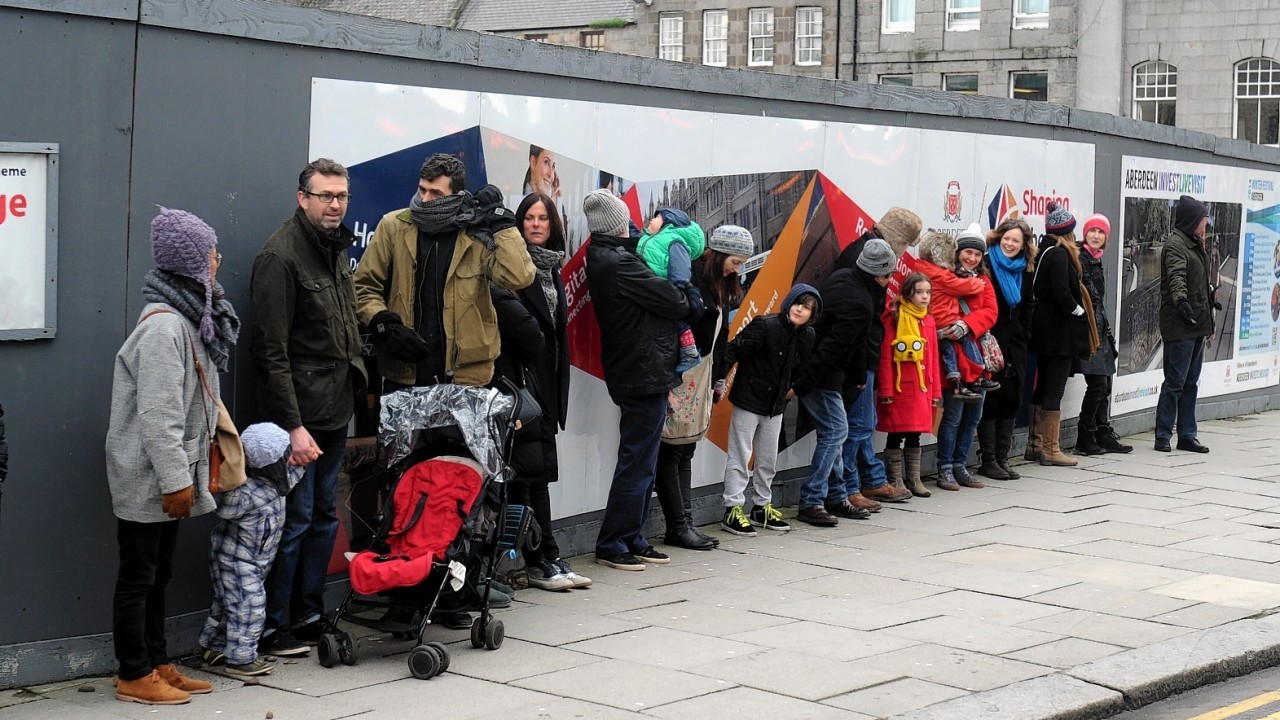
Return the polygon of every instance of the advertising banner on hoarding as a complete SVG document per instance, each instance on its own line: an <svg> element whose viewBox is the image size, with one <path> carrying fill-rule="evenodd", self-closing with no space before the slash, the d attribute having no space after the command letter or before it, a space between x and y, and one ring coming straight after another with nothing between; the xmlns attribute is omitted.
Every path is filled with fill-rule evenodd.
<svg viewBox="0 0 1280 720"><path fill-rule="evenodd" d="M56 252L49 226L51 153L42 145L41 152L23 152L22 144L0 143L0 339L14 338L52 337L52 284L54 276L50 259Z"/></svg>
<svg viewBox="0 0 1280 720"><path fill-rule="evenodd" d="M1279 175L1271 172L1127 156L1122 159L1121 219L1113 241L1123 241L1115 286L1119 289L1119 304L1115 326L1119 351L1118 372L1114 385L1113 413L1119 414L1156 406L1163 377L1163 347L1160 332L1162 246L1172 230L1176 200L1184 194L1205 202L1210 216L1204 244L1210 282L1221 310L1214 311L1214 326L1206 340L1199 389L1199 398L1276 385L1280 350L1276 335L1280 324L1280 214Z"/></svg>
<svg viewBox="0 0 1280 720"><path fill-rule="evenodd" d="M617 410L607 397L599 360L599 341L583 266L586 223L580 207L587 192L605 187L624 199L638 222L663 205L683 209L708 231L727 223L745 226L755 238L755 252L763 257L741 306L728 322L732 334L758 315L772 312L794 282L822 283L842 248L872 226L877 218L894 205L913 209L928 227L955 233L976 221L984 232L1009 214L1025 217L1038 232L1043 228L1044 201L1057 197L1080 218L1092 212L1094 149L1086 144L880 126L736 115L324 79L313 79L311 157L331 157L349 166L353 197L346 220L359 238L350 253L357 263L381 215L408 205L422 160L433 152L452 152L465 160L471 190L493 182L514 210L529 192L550 196L566 229L566 259L562 273L569 295L572 377L567 428L559 435L562 482L552 485L556 516L570 516L603 508L617 449ZM712 429L694 459L694 484L706 486L722 479L728 402L715 408ZM807 466L812 442L797 429L793 402L789 404L779 468ZM360 107L360 114L326 112L333 107Z"/></svg>

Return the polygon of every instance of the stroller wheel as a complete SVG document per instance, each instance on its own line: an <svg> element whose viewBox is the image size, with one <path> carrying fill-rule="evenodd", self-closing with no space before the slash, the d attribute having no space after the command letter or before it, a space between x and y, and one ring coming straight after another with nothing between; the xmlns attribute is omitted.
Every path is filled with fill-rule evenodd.
<svg viewBox="0 0 1280 720"><path fill-rule="evenodd" d="M477 617L473 622L471 626L470 635L471 644L474 649L479 649L485 646L485 628L481 617Z"/></svg>
<svg viewBox="0 0 1280 720"><path fill-rule="evenodd" d="M441 643L437 641L425 643L428 647L434 648L441 657L441 666L438 672L440 674L446 673L450 666L450 655L445 646Z"/></svg>
<svg viewBox="0 0 1280 720"><path fill-rule="evenodd" d="M484 631L484 644L487 649L491 650L495 650L501 647L505 637L505 629L502 620L492 620L486 627Z"/></svg>
<svg viewBox="0 0 1280 720"><path fill-rule="evenodd" d="M354 638L349 632L343 631L339 631L336 635L339 658L343 665L351 666L356 664L358 658L356 650L356 643Z"/></svg>
<svg viewBox="0 0 1280 720"><path fill-rule="evenodd" d="M418 679L429 679L441 672L442 660L436 649L426 645L418 645L411 650L408 657L408 663L411 674Z"/></svg>
<svg viewBox="0 0 1280 720"><path fill-rule="evenodd" d="M336 665L340 660L340 652L338 640L331 632L321 635L317 648L317 655L320 665L326 668L330 668Z"/></svg>

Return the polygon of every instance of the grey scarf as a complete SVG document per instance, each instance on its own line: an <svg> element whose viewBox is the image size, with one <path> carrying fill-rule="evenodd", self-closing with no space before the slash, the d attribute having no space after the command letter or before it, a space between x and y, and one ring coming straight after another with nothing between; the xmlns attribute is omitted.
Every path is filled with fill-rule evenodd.
<svg viewBox="0 0 1280 720"><path fill-rule="evenodd" d="M195 290L200 286L194 281L188 284L182 276L154 268L146 276L142 293L146 302L168 304L199 328L204 314L205 300L203 289ZM215 284L212 317L214 332L212 339L204 342L207 350L218 371L225 372L229 369L229 349L236 344L240 331L241 323L230 302L226 300L221 284Z"/></svg>
<svg viewBox="0 0 1280 720"><path fill-rule="evenodd" d="M424 204L421 200L420 194L415 192L410 202L410 211L415 224L424 234L431 235L457 231L474 223L475 219L475 203L470 193L463 191L456 194L432 200Z"/></svg>
<svg viewBox="0 0 1280 720"><path fill-rule="evenodd" d="M535 267L535 271L546 300L552 318L555 318L558 305L558 295L552 273L560 273L560 263L564 254L538 245L527 244L527 249Z"/></svg>

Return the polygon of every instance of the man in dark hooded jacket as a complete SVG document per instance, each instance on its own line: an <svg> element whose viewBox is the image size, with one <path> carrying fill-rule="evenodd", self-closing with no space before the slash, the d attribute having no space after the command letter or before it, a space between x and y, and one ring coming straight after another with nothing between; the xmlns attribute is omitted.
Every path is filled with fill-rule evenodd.
<svg viewBox="0 0 1280 720"><path fill-rule="evenodd" d="M704 309L698 290L686 282L679 287L653 273L635 251L639 237L629 237L629 211L624 203L605 189L587 194L583 206L591 236L586 255L586 270L592 301L601 332L601 358L610 398L620 408L618 457L595 549L597 563L622 570L643 570L646 563L668 563L669 557L653 548L641 534L655 480L657 459L669 391L681 382L675 371L679 349L678 323L696 321Z"/></svg>
<svg viewBox="0 0 1280 720"><path fill-rule="evenodd" d="M814 423L816 444L808 478L802 486L798 520L817 526L834 526L840 517L865 520L870 511L851 506L844 488L842 452L848 433L848 418L842 390L848 385L859 390L866 386L869 365L867 357L871 342L870 329L879 325L878 318L883 305L883 291L896 267L897 257L888 242L873 237L861 245L852 267L838 266L819 287L824 309L815 327L816 340L808 362L797 374L792 386Z"/></svg>
<svg viewBox="0 0 1280 720"><path fill-rule="evenodd" d="M1166 240L1161 255L1161 290L1160 329L1163 347L1163 379L1156 412L1155 451L1169 452L1176 422L1178 449L1201 453L1210 451L1198 441L1195 412L1205 341L1213 332L1213 309L1221 309L1214 299L1209 279L1204 236L1208 225L1208 211L1204 203L1184 194L1176 203L1174 229Z"/></svg>

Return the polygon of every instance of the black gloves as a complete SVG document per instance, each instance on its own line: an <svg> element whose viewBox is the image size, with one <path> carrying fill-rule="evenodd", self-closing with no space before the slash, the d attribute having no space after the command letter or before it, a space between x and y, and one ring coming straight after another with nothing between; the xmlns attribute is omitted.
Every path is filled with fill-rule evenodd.
<svg viewBox="0 0 1280 720"><path fill-rule="evenodd" d="M417 363L426 360L430 355L430 349L426 342L413 330L404 325L400 317L395 313L385 310L375 314L370 323L370 329L376 341L395 359L408 363Z"/></svg>
<svg viewBox="0 0 1280 720"><path fill-rule="evenodd" d="M1177 303L1177 310L1182 320L1187 324L1193 326L1197 324L1192 306L1190 305L1189 301L1183 299Z"/></svg>
<svg viewBox="0 0 1280 720"><path fill-rule="evenodd" d="M516 221L515 214L504 206L501 191L495 186L489 183L474 195L475 206L475 218L471 230L491 251L494 246L492 236L505 229L516 227Z"/></svg>

